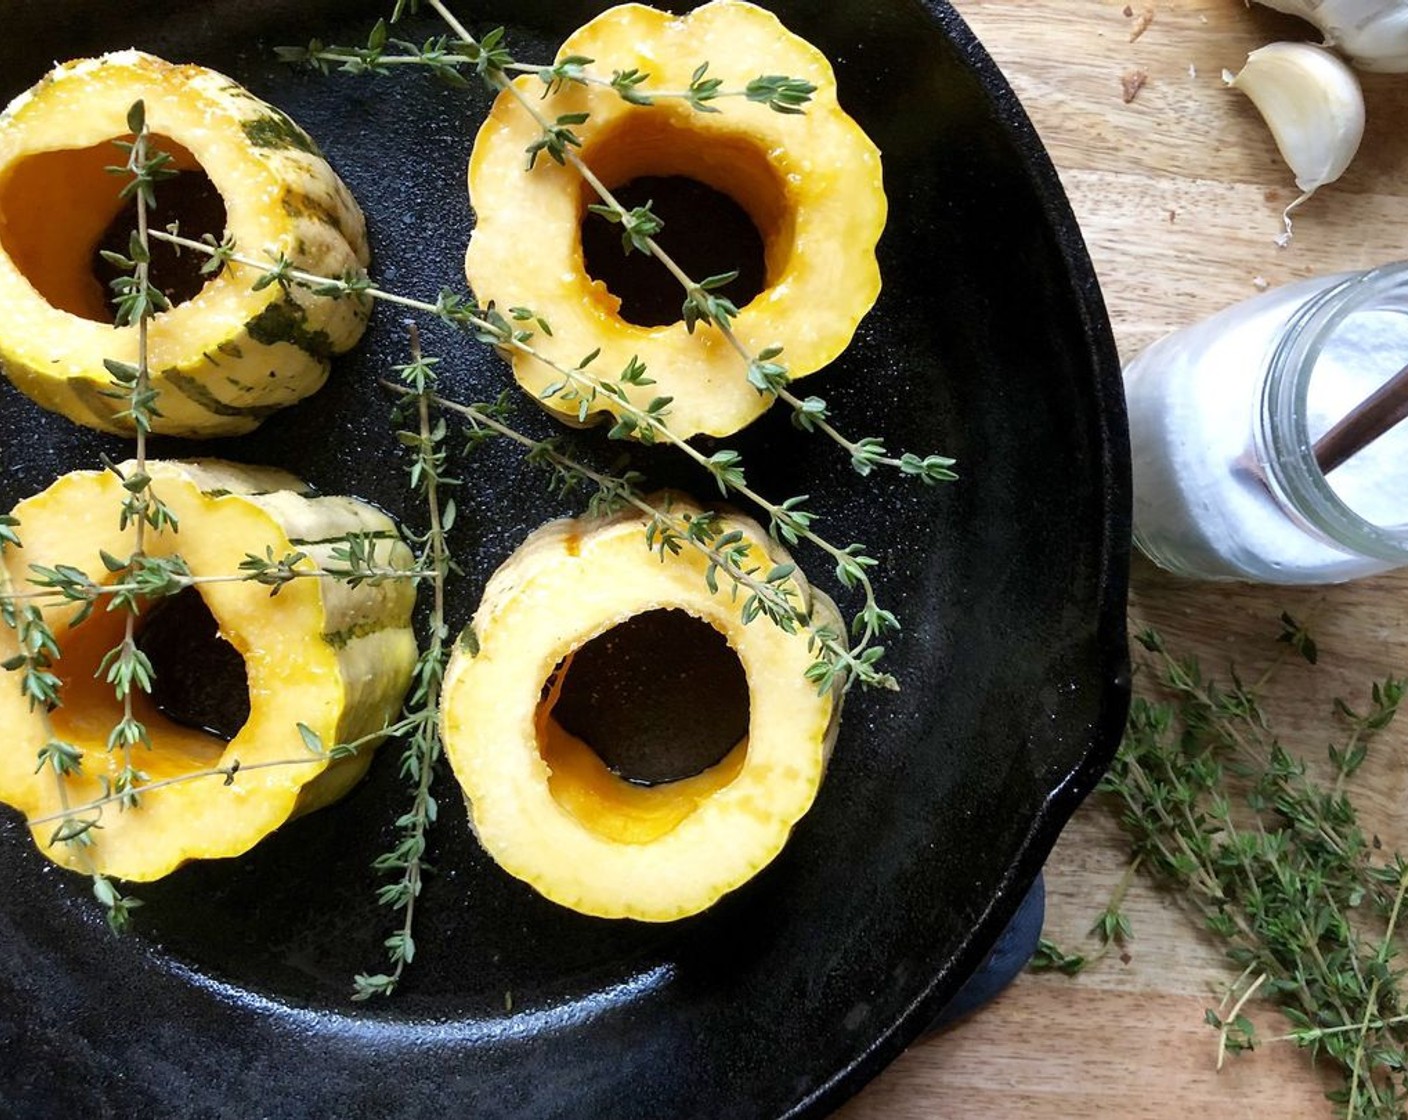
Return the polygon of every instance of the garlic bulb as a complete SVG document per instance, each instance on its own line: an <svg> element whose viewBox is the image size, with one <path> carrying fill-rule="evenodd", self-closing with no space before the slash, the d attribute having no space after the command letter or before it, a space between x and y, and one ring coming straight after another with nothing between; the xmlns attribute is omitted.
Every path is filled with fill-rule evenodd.
<svg viewBox="0 0 1408 1120"><path fill-rule="evenodd" d="M1257 0L1267 7L1303 18L1314 24L1325 36L1326 43L1342 50L1358 68L1371 71L1408 72L1408 0Z"/></svg>
<svg viewBox="0 0 1408 1120"><path fill-rule="evenodd" d="M1343 61L1322 47L1303 43L1274 43L1250 53L1242 70L1236 76L1224 70L1223 80L1249 97L1268 124L1281 154L1293 172L1302 194L1284 211L1285 233L1278 241L1283 245L1289 241L1291 229L1290 213L1319 188L1339 178L1359 148L1365 125L1365 107L1358 79Z"/></svg>

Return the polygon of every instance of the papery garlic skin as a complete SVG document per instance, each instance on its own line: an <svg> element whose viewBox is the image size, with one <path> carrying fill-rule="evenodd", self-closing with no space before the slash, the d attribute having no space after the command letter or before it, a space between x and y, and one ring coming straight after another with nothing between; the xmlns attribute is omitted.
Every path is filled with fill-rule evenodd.
<svg viewBox="0 0 1408 1120"><path fill-rule="evenodd" d="M1360 147L1365 126L1365 107L1358 79L1344 62L1323 47L1304 43L1274 43L1250 53L1242 70L1234 76L1224 72L1224 80L1247 96L1263 116L1304 197L1341 176Z"/></svg>
<svg viewBox="0 0 1408 1120"><path fill-rule="evenodd" d="M1327 44L1342 50L1357 68L1369 71L1408 73L1408 0L1257 0L1264 6L1306 19L1322 31Z"/></svg>

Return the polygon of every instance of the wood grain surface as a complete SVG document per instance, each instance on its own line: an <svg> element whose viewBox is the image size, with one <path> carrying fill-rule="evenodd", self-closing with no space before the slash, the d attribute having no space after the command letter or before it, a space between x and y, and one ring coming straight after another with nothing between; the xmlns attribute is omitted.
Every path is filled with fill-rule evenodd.
<svg viewBox="0 0 1408 1120"><path fill-rule="evenodd" d="M1323 190L1298 213L1292 246L1277 249L1281 210L1297 192L1266 128L1250 102L1221 82L1222 68L1239 69L1248 51L1277 39L1316 39L1308 24L1233 0L1050 0L953 0L1022 99L1059 170L1095 261L1121 353L1126 359L1160 335L1257 293L1259 285L1408 259L1408 75L1364 75L1368 127L1360 155L1340 182ZM1174 898L1138 878L1127 899L1135 937L1123 961L1113 954L1079 978L1027 974L993 1004L957 1027L918 1044L839 1113L843 1120L1103 1117L1172 1120L1196 1115L1317 1120L1333 1115L1321 1092L1330 1082L1288 1043L1272 1043L1215 1071L1216 1036L1202 1021L1233 977L1213 943ZM1132 572L1131 620L1160 627L1172 648L1201 655L1209 672L1223 675L1231 662L1252 672L1273 660L1281 610L1309 621L1322 649L1319 667L1285 665L1272 677L1267 705L1286 745L1319 757L1335 731L1329 707L1334 696L1362 696L1373 678L1408 672L1408 573L1338 587L1294 590L1178 581L1137 558ZM1049 862L1047 933L1068 948L1095 948L1086 933L1126 868L1127 850L1108 806L1091 802L1076 815ZM1380 741L1360 784L1366 822L1390 844L1408 847L1408 729L1408 720ZM1138 70L1148 79L1131 103L1123 99L1121 78ZM1253 1015L1265 1036L1282 1032L1279 1016L1265 1009ZM1130 38L1147 13L1154 16L1141 36Z"/></svg>

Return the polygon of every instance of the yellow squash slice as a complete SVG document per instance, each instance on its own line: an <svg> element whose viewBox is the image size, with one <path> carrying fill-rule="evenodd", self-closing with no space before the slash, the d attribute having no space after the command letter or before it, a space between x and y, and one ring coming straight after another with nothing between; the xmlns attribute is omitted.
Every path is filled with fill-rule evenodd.
<svg viewBox="0 0 1408 1120"><path fill-rule="evenodd" d="M478 651L457 650L446 674L442 727L447 757L466 794L472 824L483 846L502 867L559 904L592 915L666 921L698 913L757 873L776 856L816 795L838 727L840 695L819 692L803 675L813 659L805 632L788 633L762 619L745 626L725 580L716 595L705 585L705 559L691 547L662 560L645 543L646 520L633 511L607 520L560 520L536 530L490 579L474 621ZM718 764L693 777L648 788L617 777L588 745L567 732L554 718L561 663L588 642L638 615L662 609L683 611L721 632L743 665L749 692L748 734ZM788 559L754 521L731 514L722 530L743 532L753 562L766 570ZM790 584L817 624L840 626L833 603L796 572ZM683 499L674 499L674 512L689 515L699 510Z"/></svg>
<svg viewBox="0 0 1408 1120"><path fill-rule="evenodd" d="M741 0L713 0L682 18L635 3L612 8L571 35L558 57L587 56L601 74L638 69L651 75L643 90L683 90L702 61L732 91L763 75L785 75L811 82L817 90L803 115L787 115L738 97L719 102L720 113L699 113L678 100L661 100L648 107L629 104L607 87L569 83L544 100L536 76L516 81L547 118L586 113L580 157L609 188L646 176L693 178L731 197L749 214L764 240L766 288L742 309L733 329L752 355L779 344L794 379L818 371L842 353L881 289L875 250L887 212L879 151L839 105L833 68L819 51L789 31L771 13ZM612 378L636 355L657 384L630 392L640 408L658 396L672 397L669 426L682 436L732 434L759 416L771 402L748 383L746 365L718 330L705 324L688 333L683 322L657 327L634 326L619 315L620 300L585 272L580 228L588 205L599 201L574 168L543 157L528 171L524 149L539 138L539 125L506 90L479 131L469 169L469 191L477 222L467 253L466 276L478 300L505 308L528 306L550 323L554 335L538 334L532 345L570 367L600 346L593 370ZM513 376L538 398L560 376L529 356L512 352ZM576 420L577 403L546 400L565 419ZM593 407L616 412L610 396L601 396ZM660 284L676 283L661 265ZM669 228L658 238L668 252Z"/></svg>
<svg viewBox="0 0 1408 1120"><path fill-rule="evenodd" d="M282 253L297 267L332 277L369 263L365 224L358 206L310 137L288 118L223 75L194 65L174 65L138 51L127 51L62 64L0 113L0 366L18 389L43 406L84 425L113 433L131 429L115 417L127 401L107 395L115 386L102 361L137 362L137 328L112 326L114 311L93 269L95 251L124 204L117 196L125 178L104 171L125 158L112 141L127 138L127 110L142 99L153 146L170 154L179 170L203 169L224 203L227 227L240 250L253 257ZM315 392L328 376L330 358L354 345L365 329L368 307L358 299L337 300L275 285L251 291L260 271L232 264L189 299L157 317L150 326L150 360L160 413L153 426L158 433L190 437L227 436L250 431L266 416ZM154 225L166 222L160 209L163 184L158 184Z"/></svg>
<svg viewBox="0 0 1408 1120"><path fill-rule="evenodd" d="M395 717L417 656L410 620L414 581L395 579L355 588L331 579L294 580L271 599L269 588L248 582L210 582L199 589L222 634L244 660L251 715L231 742L172 723L139 695L138 714L151 732L154 748L134 747L134 764L154 783L238 760L242 769L228 787L220 776L189 780L146 794L137 808L106 807L86 849L51 842L56 823L36 824L33 837L43 853L60 864L142 882L163 876L188 860L240 855L290 818L331 803L365 773L375 744L336 761L312 757L297 727L302 722L330 746L373 734ZM179 517L180 530L149 534L147 550L152 556L180 553L196 576L238 573L247 553L306 553L305 567L332 564L332 542L350 532L372 534L378 565L409 568L412 557L387 516L352 498L314 496L291 474L215 461L149 463L154 491ZM48 716L31 710L14 676L0 673L0 798L35 820L98 799L122 767L121 752L106 753L107 734L123 713L109 685L94 676L103 654L122 640L123 614L97 610L89 620L70 630L74 606L50 605L43 610L61 649L62 705ZM111 471L69 473L13 511L24 547L7 550L5 562L15 591L30 591L31 565L71 565L110 582L99 554L128 555L132 535L117 528L123 485ZM47 742L48 731L83 750L82 773L59 778L48 765L36 772L37 753ZM17 652L15 632L0 626L0 662ZM259 769L258 763L308 756L307 763Z"/></svg>

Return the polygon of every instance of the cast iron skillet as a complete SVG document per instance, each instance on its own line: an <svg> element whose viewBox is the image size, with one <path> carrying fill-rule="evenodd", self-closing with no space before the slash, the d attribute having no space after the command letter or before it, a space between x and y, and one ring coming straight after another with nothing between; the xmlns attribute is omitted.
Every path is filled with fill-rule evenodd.
<svg viewBox="0 0 1408 1120"><path fill-rule="evenodd" d="M379 966L388 917L374 908L369 860L386 846L402 795L391 749L347 800L285 829L242 860L191 867L144 891L138 933L114 940L95 913L84 881L41 860L12 812L0 813L0 1105L6 1115L633 1117L819 1116L853 1093L931 1021L1011 916L1063 824L1107 763L1125 714L1128 456L1118 367L1096 281L1055 174L1010 89L956 14L941 2L773 0L781 18L836 60L843 102L883 149L892 214L881 249L886 291L847 355L816 381L850 432L883 432L895 447L957 455L964 479L942 489L854 478L831 451L770 414L736 441L765 493L811 492L833 530L865 541L887 560L879 590L907 627L888 655L904 691L852 697L825 788L782 856L757 879L698 918L664 927L593 920L556 907L496 869L474 844L447 775L416 964L394 1000L352 1006L349 976ZM130 45L219 67L295 115L318 139L368 211L379 277L397 291L426 292L461 283L461 255L471 223L462 184L470 138L488 98L410 74L372 80L293 73L270 61L273 44L360 40L381 2L27 0L8 9L0 72L6 98L39 77L51 60ZM404 330L386 310L319 396L270 420L256 435L215 445L159 444L160 455L210 454L289 467L326 491L357 493L414 519L374 375L403 358ZM453 544L469 573L452 603L457 624L471 613L484 579L534 525L568 511L508 449L491 449L476 462ZM123 446L38 410L0 383L0 508ZM547 58L565 33L602 6L595 0L475 0L461 4L479 30L506 21L521 57ZM506 380L498 358L431 329L427 345L451 358L450 391L465 400L490 398ZM655 478L705 493L701 480L661 455L643 461ZM608 455L600 432L574 437L585 454ZM519 422L546 434L550 423L525 404ZM834 592L825 564L803 553L803 564Z"/></svg>

